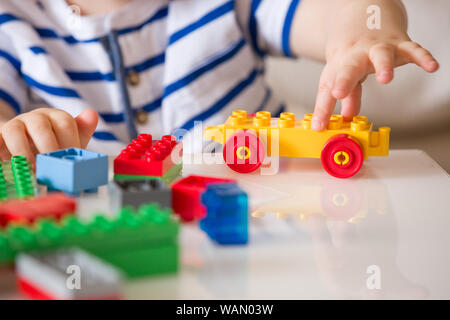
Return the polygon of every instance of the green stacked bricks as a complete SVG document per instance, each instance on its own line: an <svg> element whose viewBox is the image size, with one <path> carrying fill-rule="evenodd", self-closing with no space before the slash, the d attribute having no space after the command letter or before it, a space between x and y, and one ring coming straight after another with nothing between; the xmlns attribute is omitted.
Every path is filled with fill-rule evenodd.
<svg viewBox="0 0 450 320"><path fill-rule="evenodd" d="M3 170L3 164L4 163L0 162L0 201L7 200L8 196L6 181Z"/></svg>
<svg viewBox="0 0 450 320"><path fill-rule="evenodd" d="M37 193L36 181L34 175L31 165L24 156L15 156L11 158L11 162L0 162L0 201L20 198L19 199L34 197Z"/></svg>
<svg viewBox="0 0 450 320"><path fill-rule="evenodd" d="M30 164L24 156L16 156L11 158L11 166L17 194L18 198L24 198L31 197L35 195L36 188L35 181L32 169Z"/></svg>
<svg viewBox="0 0 450 320"><path fill-rule="evenodd" d="M123 208L114 219L108 219L103 215L97 215L91 221L86 223L73 216L64 219L60 222L49 220L40 220L32 226L12 226L0 233L0 265L11 263L19 252L40 251L63 247L79 247L99 257L121 269L130 277L137 277L163 273L177 272L178 266L178 240L179 224L175 217L170 209L162 209L155 204L141 206L137 211L130 208Z"/></svg>

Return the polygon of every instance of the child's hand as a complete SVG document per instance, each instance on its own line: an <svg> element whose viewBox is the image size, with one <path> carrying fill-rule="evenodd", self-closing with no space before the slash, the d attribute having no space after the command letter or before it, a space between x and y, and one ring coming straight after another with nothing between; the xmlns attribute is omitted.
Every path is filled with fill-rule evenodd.
<svg viewBox="0 0 450 320"><path fill-rule="evenodd" d="M439 67L438 63L428 51L416 43L412 42L406 34L400 35L385 34L380 32L377 37L362 37L354 41L348 39L345 35L335 40L338 44L331 47L327 53L327 63L321 76L312 124L313 130L321 130L326 129L328 122L338 100L342 100L342 108L341 113L347 121L359 113L361 105L362 83L368 74L375 73L377 81L382 84L390 83L394 76L394 68L409 63L414 63L428 72L435 72Z"/></svg>
<svg viewBox="0 0 450 320"><path fill-rule="evenodd" d="M20 115L8 121L1 127L0 144L0 158L5 159L15 155L23 155L27 157L30 162L34 163L36 154L49 152L72 147L85 148L96 128L98 120L98 115L94 110L88 109L75 118L63 111L57 109L47 108L42 108L26 113Z"/></svg>
<svg viewBox="0 0 450 320"><path fill-rule="evenodd" d="M342 109L341 114L348 120L359 113L361 105L362 88L361 84L369 74L376 73L376 80L382 84L390 83L394 76L394 68L409 63L414 63L428 72L434 72L439 68L439 64L430 53L411 40L406 32L408 23L406 10L401 0L302 0L294 20L291 35L291 41L294 53L299 56L304 56L319 60L326 60L326 65L321 76L312 123L313 130L325 130L338 99L342 101ZM373 25L374 20L379 22Z"/></svg>

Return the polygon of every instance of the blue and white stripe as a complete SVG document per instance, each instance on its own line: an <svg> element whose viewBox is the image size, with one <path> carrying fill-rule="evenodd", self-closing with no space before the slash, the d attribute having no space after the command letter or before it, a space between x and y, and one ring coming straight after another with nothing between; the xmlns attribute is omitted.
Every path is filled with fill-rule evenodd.
<svg viewBox="0 0 450 320"><path fill-rule="evenodd" d="M148 124L136 125L138 132L150 132L156 136L165 134L180 128L191 131L197 121L204 121L208 124L222 122L231 111L237 108L245 108L252 112L264 109L277 113L281 106L264 82L264 54L292 55L289 45L290 28L299 0L245 0L237 2L232 0L135 0L118 12L102 17L81 17L78 26L66 24L73 16L64 0L19 1L5 0L0 5L0 99L4 101L17 113L28 111L35 107L27 94L27 86L47 105L65 110L75 116L90 106L99 112L101 120L90 146L105 152L116 153L129 139L122 100L117 84L125 79L117 79L110 57L102 42L111 30L116 30L126 72L134 71L139 74L140 82L138 86L127 86L132 111L145 110L150 114Z"/></svg>

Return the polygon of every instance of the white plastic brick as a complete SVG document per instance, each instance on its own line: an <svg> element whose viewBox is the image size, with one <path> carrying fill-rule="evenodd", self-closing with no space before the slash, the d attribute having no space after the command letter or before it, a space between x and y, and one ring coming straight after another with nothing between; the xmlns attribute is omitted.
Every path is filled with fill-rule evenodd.
<svg viewBox="0 0 450 320"><path fill-rule="evenodd" d="M71 300L80 299L102 298L116 296L120 296L123 276L119 270L96 257L84 251L74 248L39 254L20 254L16 261L16 270L18 277L23 279L35 287L54 297ZM80 267L81 280L80 278L81 289L69 289L66 283L71 274L67 272L67 268L71 265L75 265Z"/></svg>

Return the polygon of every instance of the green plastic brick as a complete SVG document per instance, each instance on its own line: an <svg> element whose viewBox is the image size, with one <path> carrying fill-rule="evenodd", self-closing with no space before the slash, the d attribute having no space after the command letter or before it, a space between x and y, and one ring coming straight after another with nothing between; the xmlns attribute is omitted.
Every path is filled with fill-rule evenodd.
<svg viewBox="0 0 450 320"><path fill-rule="evenodd" d="M0 201L5 200L7 199L8 195L7 191L6 180L4 176L3 164L4 163L0 162Z"/></svg>
<svg viewBox="0 0 450 320"><path fill-rule="evenodd" d="M125 251L107 253L91 251L91 253L95 254L102 259L122 270L128 277L133 278L151 275L155 274L174 273L178 271L178 247L175 243L170 245L165 245L153 247L129 250L129 251L123 250Z"/></svg>
<svg viewBox="0 0 450 320"><path fill-rule="evenodd" d="M0 201L33 197L37 194L37 186L35 177L31 165L24 156L13 156L10 162L0 162Z"/></svg>
<svg viewBox="0 0 450 320"><path fill-rule="evenodd" d="M14 259L14 253L9 244L9 239L7 235L1 234L0 235L0 261L6 263Z"/></svg>
<svg viewBox="0 0 450 320"><path fill-rule="evenodd" d="M96 215L91 221L84 222L73 216L68 217L59 222L45 219L38 221L33 226L10 226L0 234L0 264L9 264L19 252L37 251L63 247L78 247L86 250L101 257L112 257L116 260L120 260L120 256L126 254L133 257L135 262L146 251L146 258L155 260L142 265L146 271L141 271L140 274L146 273L146 275L163 272L172 272L174 264L178 265L178 255L160 253L167 251L157 248L178 247L179 222L170 209L161 209L158 204L142 205L137 211L130 208L123 208L115 218L109 219L101 214ZM123 261L116 266L123 267L123 271L131 276L138 273L132 270L131 262ZM172 267L159 269L153 266L156 260L162 266L166 265ZM150 267L145 269L146 264Z"/></svg>
<svg viewBox="0 0 450 320"><path fill-rule="evenodd" d="M182 170L182 164L175 164L164 176L160 177L155 176L133 175L127 175L115 174L114 176L114 180L120 181L124 180L127 181L143 180L156 179L160 179L164 182L169 185L170 184L181 176Z"/></svg>

